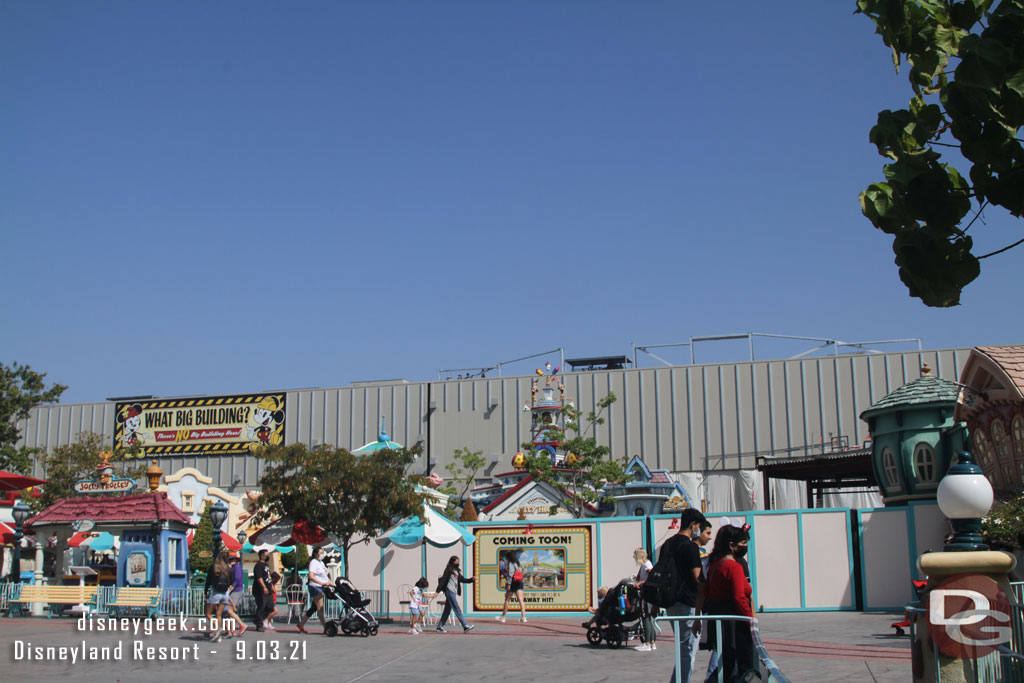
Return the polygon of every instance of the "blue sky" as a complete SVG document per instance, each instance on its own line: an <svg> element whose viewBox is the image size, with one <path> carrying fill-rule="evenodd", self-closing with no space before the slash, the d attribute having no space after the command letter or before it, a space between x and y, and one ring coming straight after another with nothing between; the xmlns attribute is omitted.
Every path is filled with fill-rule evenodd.
<svg viewBox="0 0 1024 683"><path fill-rule="evenodd" d="M860 215L856 195L880 176L883 162L867 139L879 109L904 107L910 92L868 19L853 15L854 2L738 3L562 1L215 2L1 2L0 15L0 228L5 247L0 362L25 362L68 386L65 403L141 394L166 396L339 385L382 378L431 379L439 368L482 366L563 346L568 356L632 355L632 344L678 343L692 336L750 331L859 341L921 337L926 348L1022 342L1019 253L987 259L956 309L934 310L909 297L892 262L890 240ZM981 254L1018 240L1022 223L993 212L973 230ZM737 360L747 352L745 342L698 349L698 361ZM763 354L774 358L814 346L764 343ZM682 362L687 350L659 354Z"/></svg>

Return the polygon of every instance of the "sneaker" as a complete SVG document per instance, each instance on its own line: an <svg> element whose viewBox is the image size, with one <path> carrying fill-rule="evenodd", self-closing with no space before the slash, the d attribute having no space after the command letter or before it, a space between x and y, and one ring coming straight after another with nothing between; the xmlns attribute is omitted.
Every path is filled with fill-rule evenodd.
<svg viewBox="0 0 1024 683"><path fill-rule="evenodd" d="M409 634L413 635L417 635L420 633L414 628L410 628L408 632Z"/></svg>
<svg viewBox="0 0 1024 683"><path fill-rule="evenodd" d="M476 626L472 624L465 626L464 628L464 632L469 632L469 631L474 629Z"/></svg>
<svg viewBox="0 0 1024 683"><path fill-rule="evenodd" d="M656 650L656 645L655 643L651 643L650 646L651 651Z"/></svg>
<svg viewBox="0 0 1024 683"><path fill-rule="evenodd" d="M582 622L582 627L589 630L590 626L591 626L591 622L587 621L589 622Z"/></svg>
<svg viewBox="0 0 1024 683"><path fill-rule="evenodd" d="M520 623L528 623L528 620L524 617L523 617L519 619Z"/></svg>
<svg viewBox="0 0 1024 683"><path fill-rule="evenodd" d="M503 616L496 616L495 619L500 622L502 623L506 623L506 618Z"/></svg>
<svg viewBox="0 0 1024 683"><path fill-rule="evenodd" d="M439 626L435 628L435 631L442 633L444 633L448 631L444 628L440 626Z"/></svg>
<svg viewBox="0 0 1024 683"><path fill-rule="evenodd" d="M654 648L650 645L644 644L633 648L634 650L643 652L652 651Z"/></svg>
<svg viewBox="0 0 1024 683"><path fill-rule="evenodd" d="M236 634L238 636L242 636L246 631L248 627L245 623L241 624Z"/></svg>
<svg viewBox="0 0 1024 683"><path fill-rule="evenodd" d="M222 637L221 631L217 631L216 633L212 635L211 640L211 641L216 643L221 641Z"/></svg>
<svg viewBox="0 0 1024 683"><path fill-rule="evenodd" d="M302 633L307 634L309 633L300 622L297 625L297 629Z"/></svg>

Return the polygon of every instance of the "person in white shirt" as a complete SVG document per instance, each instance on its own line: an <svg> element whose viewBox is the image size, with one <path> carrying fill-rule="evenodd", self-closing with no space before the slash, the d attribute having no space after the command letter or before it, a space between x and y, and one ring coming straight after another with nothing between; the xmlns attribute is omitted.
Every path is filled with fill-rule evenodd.
<svg viewBox="0 0 1024 683"><path fill-rule="evenodd" d="M305 624L315 611L322 625L326 628L326 622L324 610L324 587L331 585L327 570L322 560L323 548L319 547L314 550L308 566L308 589L311 605L297 625L298 631L308 633L305 628Z"/></svg>

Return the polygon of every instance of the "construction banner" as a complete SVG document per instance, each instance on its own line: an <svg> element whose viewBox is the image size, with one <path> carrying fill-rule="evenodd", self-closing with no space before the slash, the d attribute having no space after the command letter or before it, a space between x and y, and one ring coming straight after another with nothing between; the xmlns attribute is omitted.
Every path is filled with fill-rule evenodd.
<svg viewBox="0 0 1024 683"><path fill-rule="evenodd" d="M236 454L248 453L261 446L282 444L284 440L285 416L285 393L170 399L118 402L115 406L114 448L122 452L135 447L141 447L140 457L185 455Z"/></svg>
<svg viewBox="0 0 1024 683"><path fill-rule="evenodd" d="M585 610L590 606L591 586L591 547L589 527L532 527L527 530L506 527L502 528L475 528L476 541L473 545L475 562L474 605L476 610L502 610L507 586L506 568L513 555L517 556L522 571L523 597L525 608L530 611L574 611ZM509 612L518 612L518 602L513 597Z"/></svg>

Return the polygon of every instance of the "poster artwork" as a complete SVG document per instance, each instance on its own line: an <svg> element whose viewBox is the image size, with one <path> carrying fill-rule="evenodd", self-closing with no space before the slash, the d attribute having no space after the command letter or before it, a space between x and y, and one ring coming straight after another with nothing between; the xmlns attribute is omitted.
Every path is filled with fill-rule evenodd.
<svg viewBox="0 0 1024 683"><path fill-rule="evenodd" d="M186 454L244 454L263 446L280 445L284 440L285 414L285 395L280 393L211 397L205 398L124 402L115 404L115 449L124 451L141 446L140 457Z"/></svg>
<svg viewBox="0 0 1024 683"><path fill-rule="evenodd" d="M512 554L518 555L523 577L523 601L527 611L556 611L585 609L590 606L591 584L591 552L589 527L532 527L528 533L520 528L474 529L477 538L474 548L477 579L473 587L475 608L479 610L501 609L508 586L507 570ZM514 599L511 605L518 609Z"/></svg>

